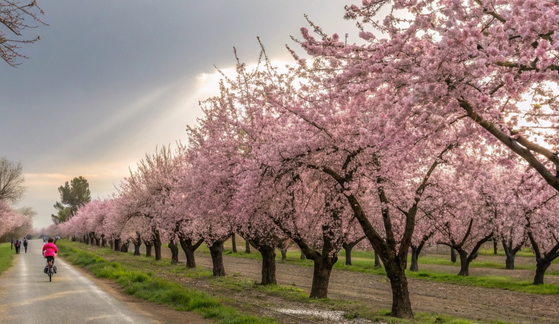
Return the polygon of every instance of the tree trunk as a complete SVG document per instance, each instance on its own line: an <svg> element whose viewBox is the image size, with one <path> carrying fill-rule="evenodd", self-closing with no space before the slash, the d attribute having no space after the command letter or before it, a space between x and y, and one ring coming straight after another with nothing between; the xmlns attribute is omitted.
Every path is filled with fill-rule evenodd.
<svg viewBox="0 0 559 324"><path fill-rule="evenodd" d="M213 275L217 277L218 276L226 276L225 271L223 263L223 250L224 250L222 241L218 241L213 244L213 245L209 247L212 259L213 267Z"/></svg>
<svg viewBox="0 0 559 324"><path fill-rule="evenodd" d="M513 248L511 244L507 244L506 240L502 240L502 244L504 251L506 255L506 269L513 270L514 270L515 262L515 256L518 251L520 251L521 247L522 247L523 243L518 244L517 246Z"/></svg>
<svg viewBox="0 0 559 324"><path fill-rule="evenodd" d="M178 256L179 254L179 250L177 244L173 241L175 240L170 240L170 243L169 241L168 246L171 251L171 264L178 264L179 262Z"/></svg>
<svg viewBox="0 0 559 324"><path fill-rule="evenodd" d="M329 280L333 264L322 259L323 258L319 258L314 261L314 265L312 285L310 294L309 298L327 298L328 288L329 284Z"/></svg>
<svg viewBox="0 0 559 324"><path fill-rule="evenodd" d="M162 259L161 246L162 245L159 233L157 232L155 235L154 244L155 256L155 260L158 261Z"/></svg>
<svg viewBox="0 0 559 324"><path fill-rule="evenodd" d="M245 253L249 254L251 253L250 244L248 241L249 240L246 240L245 245Z"/></svg>
<svg viewBox="0 0 559 324"><path fill-rule="evenodd" d="M141 243L139 243L135 242L134 245L134 251L133 255L135 256L139 256L141 255L140 251Z"/></svg>
<svg viewBox="0 0 559 324"><path fill-rule="evenodd" d="M354 245L348 245L344 244L343 247L345 251L345 265L351 266L352 265L351 258L351 254L353 246Z"/></svg>
<svg viewBox="0 0 559 324"><path fill-rule="evenodd" d="M189 239L179 238L179 242L185 254L186 260L186 267L189 268L195 268L196 266L194 253L197 248L203 243L203 240L201 239L193 245L191 239Z"/></svg>
<svg viewBox="0 0 559 324"><path fill-rule="evenodd" d="M114 251L120 251L121 247L121 239L115 239L114 242Z"/></svg>
<svg viewBox="0 0 559 324"><path fill-rule="evenodd" d="M493 243L494 255L497 255L497 240L495 239L494 238Z"/></svg>
<svg viewBox="0 0 559 324"><path fill-rule="evenodd" d="M128 242L123 244L122 243L120 251L123 252L127 253L128 252L128 248L129 244Z"/></svg>
<svg viewBox="0 0 559 324"><path fill-rule="evenodd" d="M515 260L515 256L516 252L515 250L510 248L504 241L503 244L502 243L506 256L506 269L513 270L514 270Z"/></svg>
<svg viewBox="0 0 559 324"><path fill-rule="evenodd" d="M307 259L305 254L302 250L301 252L300 257L301 260Z"/></svg>
<svg viewBox="0 0 559 324"><path fill-rule="evenodd" d="M272 246L262 245L258 249L261 254L262 258L262 278L261 285L277 284L276 275L275 250Z"/></svg>
<svg viewBox="0 0 559 324"><path fill-rule="evenodd" d="M451 248L451 262L454 263L457 261L457 254L455 249L453 248Z"/></svg>
<svg viewBox="0 0 559 324"><path fill-rule="evenodd" d="M141 242L142 244L141 236L137 233L136 232L136 237L134 241L133 239L134 250L133 256L138 256L142 255L140 253Z"/></svg>
<svg viewBox="0 0 559 324"><path fill-rule="evenodd" d="M417 246L412 245L411 250L412 248L411 254L411 258L410 271L414 272L418 272L418 258L419 250Z"/></svg>
<svg viewBox="0 0 559 324"><path fill-rule="evenodd" d="M380 259L378 255L375 250L374 255L374 260L375 258L374 265L374 269L378 269L382 268L382 263L381 265Z"/></svg>
<svg viewBox="0 0 559 324"><path fill-rule="evenodd" d="M551 263L550 261L539 259L541 260L537 260L536 271L536 275L535 273L533 284L536 285L543 284L544 282L544 276L547 269L550 265Z"/></svg>
<svg viewBox="0 0 559 324"><path fill-rule="evenodd" d="M110 249L112 250L114 246L114 240L109 240Z"/></svg>
<svg viewBox="0 0 559 324"><path fill-rule="evenodd" d="M280 250L282 258L281 257L281 261L283 264L286 260L287 248L283 249Z"/></svg>
<svg viewBox="0 0 559 324"><path fill-rule="evenodd" d="M506 269L510 270L514 270L515 262L515 255L513 254L507 254L506 257Z"/></svg>
<svg viewBox="0 0 559 324"><path fill-rule="evenodd" d="M151 257L152 255L152 249L153 245L150 243L144 242L144 243L146 247L146 257Z"/></svg>
<svg viewBox="0 0 559 324"><path fill-rule="evenodd" d="M236 238L235 233L232 233L231 236L232 247L232 251L233 253L237 253Z"/></svg>
<svg viewBox="0 0 559 324"><path fill-rule="evenodd" d="M460 255L460 264L461 268L459 274L457 275L462 276L469 276L469 267L470 261L465 251L458 251Z"/></svg>
<svg viewBox="0 0 559 324"><path fill-rule="evenodd" d="M393 301L392 306L391 315L395 317L402 318L413 318L413 312L411 306L411 302L409 296L408 284L407 279L405 275L405 265L395 265L387 267L385 262L387 274L391 284Z"/></svg>

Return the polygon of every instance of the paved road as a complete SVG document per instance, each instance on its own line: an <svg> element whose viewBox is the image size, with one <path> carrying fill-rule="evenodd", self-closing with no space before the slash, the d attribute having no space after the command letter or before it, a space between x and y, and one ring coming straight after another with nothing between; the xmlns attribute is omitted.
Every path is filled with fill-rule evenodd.
<svg viewBox="0 0 559 324"><path fill-rule="evenodd" d="M53 278L52 282L48 282L48 276L42 272L46 262L41 256L42 240L30 240L28 252L16 255L14 259L14 266L3 274L0 278L0 323L38 323L45 324L84 323L119 323L157 323L144 315L140 314L107 293L68 264L59 259L55 260L59 272Z"/></svg>

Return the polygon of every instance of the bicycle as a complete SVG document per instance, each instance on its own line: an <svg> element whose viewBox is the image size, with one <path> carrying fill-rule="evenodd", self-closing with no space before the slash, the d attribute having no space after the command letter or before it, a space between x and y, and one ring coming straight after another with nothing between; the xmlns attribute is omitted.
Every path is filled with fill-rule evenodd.
<svg viewBox="0 0 559 324"><path fill-rule="evenodd" d="M54 264L54 258L47 258L47 264L45 273L47 274L49 278L49 282L53 281L52 280L53 275L57 273L57 268Z"/></svg>

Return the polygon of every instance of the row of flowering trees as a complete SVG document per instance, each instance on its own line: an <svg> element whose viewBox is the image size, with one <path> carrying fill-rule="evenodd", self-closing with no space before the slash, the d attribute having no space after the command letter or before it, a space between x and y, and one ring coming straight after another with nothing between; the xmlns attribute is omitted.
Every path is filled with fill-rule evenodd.
<svg viewBox="0 0 559 324"><path fill-rule="evenodd" d="M405 318L413 317L405 272L410 251L417 270L417 254L428 241L444 244L456 250L461 258L461 275L468 275L468 267L483 243L491 239L501 241L507 255L507 267L514 268L514 255L524 244L530 244L536 254L537 268L534 283L542 283L545 270L559 254L559 199L557 118L559 113L552 90L544 90L558 81L557 30L559 9L548 1L398 1L363 1L363 5L346 7L346 18L359 20L361 44L348 44L311 23L320 40L302 28L306 59L291 50L296 62L283 73L269 62L263 49L259 65L252 69L237 59L237 74L220 81L220 94L201 103L205 114L196 126L188 128L188 144L161 148L138 163L111 199L91 202L59 229L68 235L111 241L118 249L122 243L145 244L149 254L153 245L156 259L160 258L161 241L166 241L176 257L179 244L186 254L188 268L195 266L194 252L203 242L210 248L215 276L224 275L223 243L233 232L244 236L262 255L262 284L275 283L275 250L292 240L315 265L310 297L326 298L330 273L340 249L366 239L384 264L393 294L392 315ZM385 33L381 37L366 30L367 23ZM532 106L523 106L524 95L532 95ZM385 6L390 14L378 20Z"/></svg>

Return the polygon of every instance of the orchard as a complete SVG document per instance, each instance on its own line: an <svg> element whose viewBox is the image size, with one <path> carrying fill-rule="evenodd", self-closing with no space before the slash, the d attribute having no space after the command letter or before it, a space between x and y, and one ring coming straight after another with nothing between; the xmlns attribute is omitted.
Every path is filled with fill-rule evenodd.
<svg viewBox="0 0 559 324"><path fill-rule="evenodd" d="M559 107L556 100L559 77L559 6L555 1L539 0L442 0L424 1L408 0L364 1L346 8L345 18L355 20L359 42L349 44L347 38L328 33L309 21L313 33L302 27L299 48L288 48L294 59L285 69L272 65L262 44L259 64L253 69L236 57L236 76L221 79L219 94L200 103L205 116L187 130L188 142L159 148L146 156L120 185L111 199L91 201L55 230L65 235L126 252L132 243L137 254L142 243L149 254L154 246L156 260L161 259L161 243L166 242L178 261L178 244L182 247L189 267L195 267L194 250L205 243L211 252L214 276L224 276L223 243L235 233L248 240L262 255L262 284L275 284L275 252L291 241L315 264L310 298L327 298L330 274L340 251L362 243L372 247L382 262L392 290L392 317L413 318L406 273L410 252L417 271L419 251L425 246L437 243L449 246L458 253L461 266L458 275L469 276L469 264L477 257L481 246L491 240L502 244L507 256L507 268L514 269L514 256L524 245L533 249L537 266L533 284L543 284L546 270L559 255Z"/></svg>

